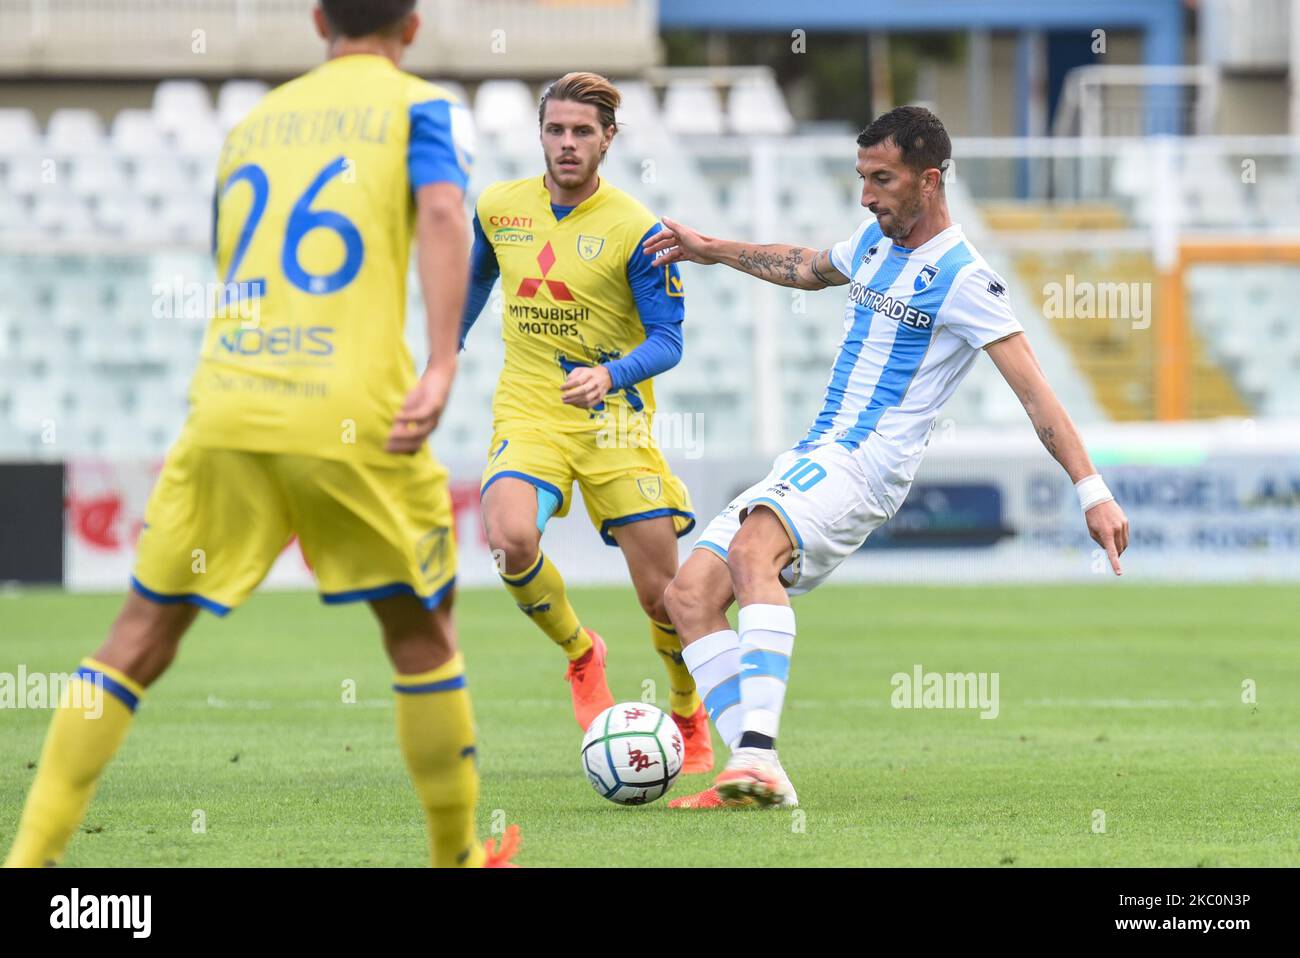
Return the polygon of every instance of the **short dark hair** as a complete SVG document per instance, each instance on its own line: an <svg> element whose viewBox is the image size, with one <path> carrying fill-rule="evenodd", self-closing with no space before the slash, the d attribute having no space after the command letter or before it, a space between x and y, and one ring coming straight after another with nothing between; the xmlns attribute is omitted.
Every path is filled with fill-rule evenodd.
<svg viewBox="0 0 1300 958"><path fill-rule="evenodd" d="M918 106L901 106L879 116L858 135L857 142L860 147L868 148L890 140L900 149L903 163L919 173L932 168L944 170L951 157L951 140L940 119L928 109Z"/></svg>
<svg viewBox="0 0 1300 958"><path fill-rule="evenodd" d="M417 0L319 0L320 6L331 28L337 33L349 38L357 38L390 32L413 11Z"/></svg>

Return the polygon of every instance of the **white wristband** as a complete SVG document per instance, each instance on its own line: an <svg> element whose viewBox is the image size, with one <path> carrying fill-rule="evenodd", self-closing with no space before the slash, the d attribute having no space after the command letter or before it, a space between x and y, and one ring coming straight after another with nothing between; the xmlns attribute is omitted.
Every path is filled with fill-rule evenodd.
<svg viewBox="0 0 1300 958"><path fill-rule="evenodd" d="M1075 485L1082 511L1086 512L1096 505L1115 499L1100 474L1093 474L1078 481Z"/></svg>

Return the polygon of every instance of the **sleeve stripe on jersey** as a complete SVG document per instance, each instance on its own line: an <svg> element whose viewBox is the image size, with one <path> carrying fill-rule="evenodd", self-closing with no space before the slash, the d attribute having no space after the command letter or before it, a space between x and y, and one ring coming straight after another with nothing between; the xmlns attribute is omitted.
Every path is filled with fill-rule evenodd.
<svg viewBox="0 0 1300 958"><path fill-rule="evenodd" d="M412 105L410 109L410 138L408 148L408 170L412 190L437 182L451 182L463 190L468 186L468 176L472 160L470 137L457 130L457 125L464 125L456 113L465 113L464 108L447 100L435 100Z"/></svg>

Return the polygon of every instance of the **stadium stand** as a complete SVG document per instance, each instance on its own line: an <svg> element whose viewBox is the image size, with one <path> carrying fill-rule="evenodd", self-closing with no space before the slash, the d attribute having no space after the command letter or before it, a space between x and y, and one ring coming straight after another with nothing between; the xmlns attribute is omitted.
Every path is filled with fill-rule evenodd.
<svg viewBox="0 0 1300 958"><path fill-rule="evenodd" d="M149 109L125 108L108 117L75 105L55 109L43 128L30 109L0 109L0 269L13 294L0 302L0 455L51 457L40 426L53 421L63 430L58 455L124 450L160 455L183 421L185 384L202 342L203 316L183 291L215 281L207 257L213 172L222 135L268 89L261 81L226 79L214 94L199 80L167 79L156 85ZM976 141L958 142L957 156L975 150L952 187L954 208L1007 278L1018 313L1042 327L1035 336L1082 418L1148 419L1156 415L1157 339L1118 334L1115 318L1043 318L1044 290L1067 272L1082 280L1160 285L1151 237L1164 216L1193 229L1237 230L1297 221L1300 197L1283 144L1265 139L1247 142L1201 139L1179 146L1172 214L1151 189L1152 159L1141 145L1121 139L1088 159L1058 157L1031 167L1032 182L1051 181L1048 192L1023 198L1015 190L1029 164L1023 141L1001 141L993 154ZM606 175L656 211L681 217L707 232L826 245L850 233L861 217L849 137L788 136L794 123L770 71L655 71L623 83L622 129L607 160ZM663 413L711 408L727 433L706 437L718 453L753 449L756 436L788 436L815 411L839 335L840 299L812 294L803 301L725 270L690 270L685 360L658 384ZM1300 339L1288 317L1300 265L1205 265L1186 270L1192 417L1295 413L1300 406ZM470 97L460 83L445 83L472 104L483 143L470 187L473 197L489 182L537 172L535 90L518 79L481 81ZM493 302L471 338L454 402L436 442L442 455L476 458L488 433L489 400L501 360L499 302ZM980 364L945 415L981 425L1017 421L1024 413L988 364ZM752 393L756 375L777 377L779 423L759 423ZM1278 348L1262 351L1230 307L1234 284ZM412 283L407 327L418 355L423 337L418 288ZM1115 251L1088 248L1095 238L1136 233L1144 237ZM1245 189L1239 169L1243 154L1259 160L1259 189ZM1025 238L1067 236L1074 246L1056 249ZM126 438L123 420L146 426ZM775 338L757 335L759 326L780 330Z"/></svg>

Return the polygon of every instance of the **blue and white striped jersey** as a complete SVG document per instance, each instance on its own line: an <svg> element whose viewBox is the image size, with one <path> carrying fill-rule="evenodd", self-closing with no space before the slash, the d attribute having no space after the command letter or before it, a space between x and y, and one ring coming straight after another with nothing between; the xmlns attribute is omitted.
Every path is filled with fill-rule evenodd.
<svg viewBox="0 0 1300 958"><path fill-rule="evenodd" d="M860 451L872 467L866 471L880 504L892 515L905 498L939 412L986 345L1022 330L1011 310L1005 285L963 237L960 225L952 225L915 250L896 245L871 218L830 251L831 261L850 281L843 336L820 414L795 449L800 451L832 441Z"/></svg>

